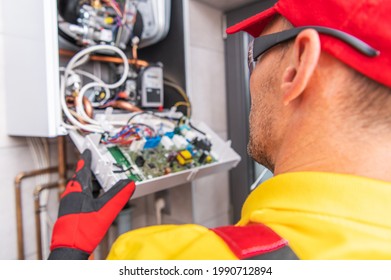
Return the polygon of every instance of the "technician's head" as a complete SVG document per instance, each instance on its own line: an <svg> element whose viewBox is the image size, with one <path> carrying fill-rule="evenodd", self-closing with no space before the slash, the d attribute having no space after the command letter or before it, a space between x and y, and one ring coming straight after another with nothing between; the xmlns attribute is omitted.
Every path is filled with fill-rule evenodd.
<svg viewBox="0 0 391 280"><path fill-rule="evenodd" d="M274 6L227 29L229 34L241 31L249 32L256 39L250 44L249 53L250 83L251 100L249 153L257 161L272 170L278 169L278 162L282 152L299 140L311 143L308 139L323 136L323 141L335 137L343 137L339 140L347 144L357 138L360 133L377 135L386 129L391 132L391 31L391 0L279 0Z"/></svg>

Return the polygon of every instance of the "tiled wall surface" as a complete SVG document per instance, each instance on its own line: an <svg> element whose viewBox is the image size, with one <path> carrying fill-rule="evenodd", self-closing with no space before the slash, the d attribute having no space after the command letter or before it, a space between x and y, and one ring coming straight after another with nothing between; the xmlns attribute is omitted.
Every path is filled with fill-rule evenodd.
<svg viewBox="0 0 391 280"><path fill-rule="evenodd" d="M193 106L193 118L206 123L225 140L227 136L225 86L224 49L221 24L222 12L194 0L189 0L189 7L190 47L189 52L190 96ZM3 8L0 0L0 195L0 248L0 259L17 259L17 238L14 184L15 176L21 172L35 169L32 155L29 149L25 138L10 137L6 135L5 112L5 99L10 92L5 91L4 74L6 70L4 66L4 30L2 20ZM229 223L229 192L228 173L226 172L199 179L191 185L177 187L170 190L170 205L171 215L164 215L163 223L177 223L194 222L210 227ZM36 254L35 241L35 230L33 208L33 190L36 185L36 180L32 179L23 182L23 205L26 257L33 260ZM156 223L154 212L154 196L134 200L136 207L133 212L132 221L135 227ZM56 158L56 152L55 147L51 157Z"/></svg>
<svg viewBox="0 0 391 280"><path fill-rule="evenodd" d="M193 118L204 122L210 126L217 134L225 140L227 140L226 96L224 48L222 20L223 14L222 12L203 3L193 0L189 0L190 56L190 97L194 108L193 113ZM224 172L196 180L193 184L192 188L193 210L194 222L210 227L213 227L226 224L230 222L229 215L229 186L228 173Z"/></svg>
<svg viewBox="0 0 391 280"><path fill-rule="evenodd" d="M189 64L187 76L189 83L188 93L192 104L193 111L192 118L205 123L213 129L222 139L227 140L226 95L225 84L224 43L222 35L222 12L196 0L188 0L188 13L185 18L188 22L188 55L187 60ZM162 223L195 223L210 227L214 227L230 223L229 184L228 172L223 172L198 179L191 184L176 187L169 190L170 215L163 215ZM135 202L139 209L134 212L135 218L132 225L139 227L156 223L154 208L154 196L152 195L144 199L140 199ZM146 209L147 217L143 213L140 209Z"/></svg>
<svg viewBox="0 0 391 280"><path fill-rule="evenodd" d="M225 75L224 44L222 33L222 12L196 0L189 0L187 17L188 23L188 52L187 63L189 63L187 77L189 81L188 93L192 104L193 111L192 118L205 123L213 129L222 139L227 140L227 131ZM210 227L214 227L230 223L229 184L228 172L223 172L198 179L191 184L176 187L169 190L170 215L163 215L162 223L195 223ZM133 224L136 228L156 223L154 208L154 195L144 198L138 199L135 203L139 209L135 209ZM146 218L141 209L145 209L147 214Z"/></svg>

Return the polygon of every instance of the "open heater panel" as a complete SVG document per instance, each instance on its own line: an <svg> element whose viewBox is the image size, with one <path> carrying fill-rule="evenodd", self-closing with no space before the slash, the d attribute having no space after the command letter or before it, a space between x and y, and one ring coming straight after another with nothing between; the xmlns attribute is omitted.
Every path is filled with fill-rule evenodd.
<svg viewBox="0 0 391 280"><path fill-rule="evenodd" d="M136 182L136 190L133 198L139 197L191 181L201 177L233 168L240 160L239 156L233 151L229 142L225 142L204 123L193 122L201 132L191 130L187 124L176 126L172 130L168 130L159 136L153 137L148 136L124 146L112 144L102 143L100 135L93 134L83 135L74 131L70 131L71 138L81 152L88 148L92 151L92 170L105 191L119 180L129 178ZM193 140L189 141L183 134L192 134ZM144 120L147 124L149 120Z"/></svg>
<svg viewBox="0 0 391 280"><path fill-rule="evenodd" d="M135 198L185 183L210 174L231 169L239 162L240 157L231 147L229 142L225 142L205 124L191 118L191 102L181 84L167 74L166 68L176 69L175 61L162 59L152 61L139 57L138 52L141 48L143 56L157 58L164 48L156 48L158 42L176 42L175 34L170 33L170 23L178 21L178 17L171 15L171 0L91 0L55 1L36 0L32 1L23 0L21 4L33 12L24 14L27 22L30 16L35 24L21 30L12 25L8 26L9 35L5 47L7 53L19 52L17 56L31 75L25 86L17 77L20 70L13 61L5 61L9 68L6 88L13 93L7 100L8 134L13 135L51 137L68 133L80 153L89 148L92 152L92 170L103 189L107 191L120 179L130 178L136 182ZM18 9L14 1L6 1L4 9ZM20 110L30 115L29 119L20 120ZM19 49L28 42L31 54ZM26 86L37 90L35 95L26 90ZM148 51L155 53L148 56ZM41 15L36 21L36 15Z"/></svg>

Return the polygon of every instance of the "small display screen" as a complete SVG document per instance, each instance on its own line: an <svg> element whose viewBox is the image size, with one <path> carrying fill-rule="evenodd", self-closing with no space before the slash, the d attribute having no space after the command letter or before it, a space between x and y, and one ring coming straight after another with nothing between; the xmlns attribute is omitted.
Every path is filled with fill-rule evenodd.
<svg viewBox="0 0 391 280"><path fill-rule="evenodd" d="M161 89L155 88L148 88L146 89L147 95L147 103L160 103L161 101Z"/></svg>

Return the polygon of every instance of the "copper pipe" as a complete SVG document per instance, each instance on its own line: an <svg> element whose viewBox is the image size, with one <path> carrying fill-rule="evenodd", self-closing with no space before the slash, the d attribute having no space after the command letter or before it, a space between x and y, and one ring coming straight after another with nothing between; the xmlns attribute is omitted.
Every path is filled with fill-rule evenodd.
<svg viewBox="0 0 391 280"><path fill-rule="evenodd" d="M68 107L74 107L75 105L74 100L75 102L75 98L76 97L67 95L66 97L65 95L65 100Z"/></svg>
<svg viewBox="0 0 391 280"><path fill-rule="evenodd" d="M132 55L135 60L139 59L138 58L137 51L138 47L136 43L132 48Z"/></svg>
<svg viewBox="0 0 391 280"><path fill-rule="evenodd" d="M59 186L59 182L54 182L56 183L52 183L36 186L33 196L34 196L35 217L36 235L37 257L38 260L43 260L42 243L41 218L40 216L41 212L40 201L40 196L42 191L60 187Z"/></svg>
<svg viewBox="0 0 391 280"><path fill-rule="evenodd" d="M88 117L92 118L93 116L93 108L91 102L87 97L83 96L83 106L86 113Z"/></svg>
<svg viewBox="0 0 391 280"><path fill-rule="evenodd" d="M89 57L91 61L108 62L118 64L122 64L123 62L124 61L120 58L116 57L102 56L93 55ZM145 67L149 65L150 64L146 61L137 59L128 59L128 63L132 65L135 65L139 67ZM73 57L76 53L72 51L61 49L59 51L60 56Z"/></svg>
<svg viewBox="0 0 391 280"><path fill-rule="evenodd" d="M95 9L100 9L102 6L101 1L99 0L91 0L91 6Z"/></svg>
<svg viewBox="0 0 391 280"><path fill-rule="evenodd" d="M88 117L92 118L93 116L93 109L91 101L85 96L83 96L83 100L82 101L84 109ZM66 99L67 103L71 106L77 107L78 105L77 98L72 96L67 96Z"/></svg>
<svg viewBox="0 0 391 280"><path fill-rule="evenodd" d="M113 101L109 102L103 106L99 107L102 108L110 107L122 109L131 112L139 112L143 111L142 109L128 102L124 101L120 101L116 100L118 101Z"/></svg>
<svg viewBox="0 0 391 280"><path fill-rule="evenodd" d="M83 99L83 106L86 113L88 117L93 118L93 109L92 105L90 101L87 97L84 96ZM67 96L65 97L68 108L69 107L76 107L77 105L77 98L73 96ZM74 116L74 117L78 119L78 121L84 124L87 124L87 122L79 116L76 112L72 111L71 112Z"/></svg>
<svg viewBox="0 0 391 280"><path fill-rule="evenodd" d="M59 185L59 191L60 195L65 189L66 181L66 165L67 167L66 158L66 149L65 136L59 136L57 137L58 151L58 165Z"/></svg>
<svg viewBox="0 0 391 280"><path fill-rule="evenodd" d="M25 257L24 253L23 230L23 223L22 204L21 189L22 181L25 179L49 173L55 173L58 169L58 167L51 167L48 168L19 173L15 178L15 184L14 182L15 188L16 209L17 229L18 252L18 259L22 261Z"/></svg>
<svg viewBox="0 0 391 280"><path fill-rule="evenodd" d="M143 110L142 109L126 101L118 100L114 100L116 101L110 101L104 105L100 106L101 109L109 107L117 108L131 112L140 112ZM91 118L93 117L93 109L90 101L85 97L83 97L83 105L87 115ZM75 97L71 96L67 96L66 99L67 104L71 107L78 105L76 104L77 100ZM87 123L81 117L77 115L77 113L71 110L71 112L74 116L76 118L82 123L85 124Z"/></svg>

